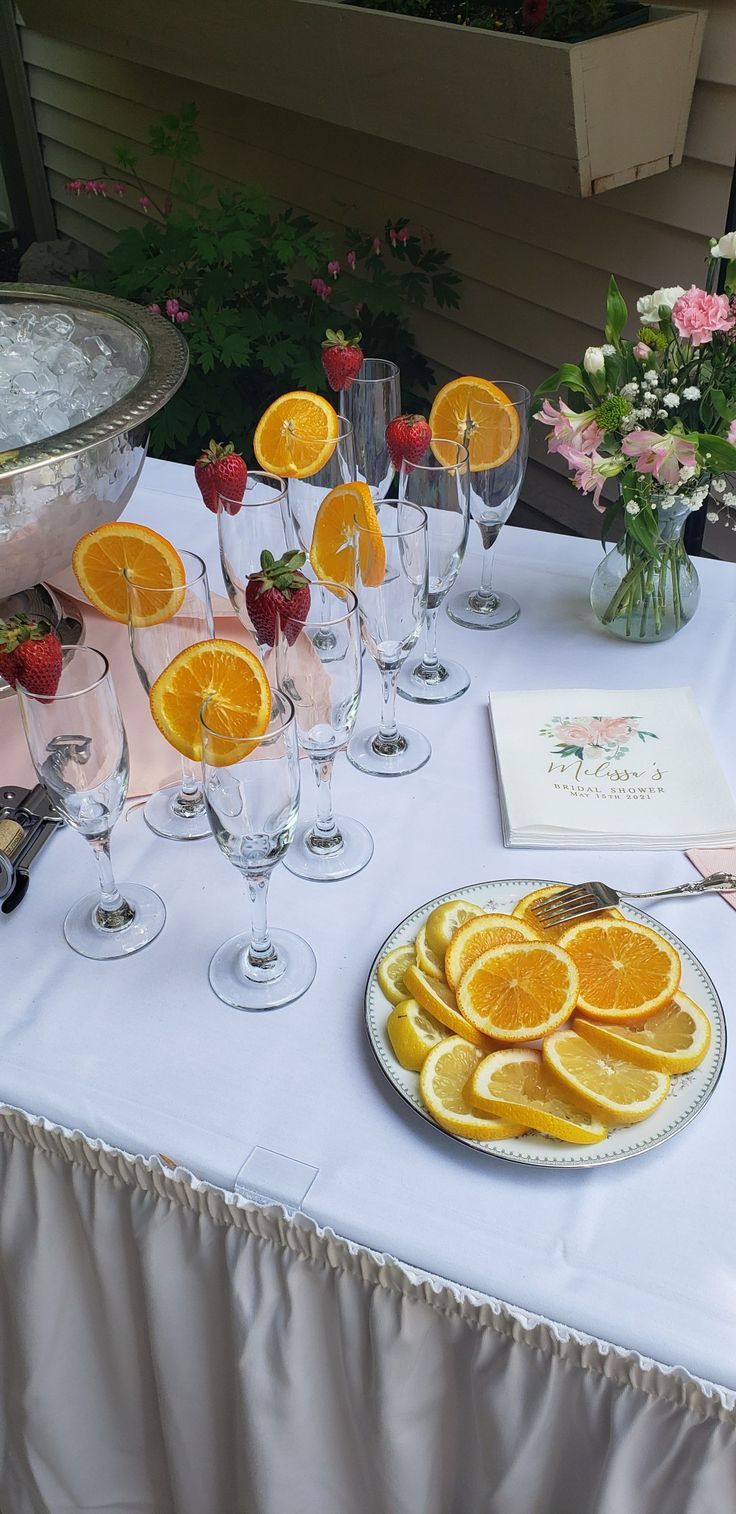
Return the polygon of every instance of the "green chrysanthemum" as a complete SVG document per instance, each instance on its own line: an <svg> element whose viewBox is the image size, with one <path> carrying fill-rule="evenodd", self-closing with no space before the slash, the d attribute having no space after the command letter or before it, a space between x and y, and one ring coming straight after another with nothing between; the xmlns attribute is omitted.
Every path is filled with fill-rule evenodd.
<svg viewBox="0 0 736 1514"><path fill-rule="evenodd" d="M630 401L619 395L611 395L604 400L595 411L595 419L598 425L605 431L614 431L619 429L631 409Z"/></svg>
<svg viewBox="0 0 736 1514"><path fill-rule="evenodd" d="M637 341L646 343L653 351L663 351L667 346L667 340L664 333L652 327L647 326L643 326L637 334Z"/></svg>

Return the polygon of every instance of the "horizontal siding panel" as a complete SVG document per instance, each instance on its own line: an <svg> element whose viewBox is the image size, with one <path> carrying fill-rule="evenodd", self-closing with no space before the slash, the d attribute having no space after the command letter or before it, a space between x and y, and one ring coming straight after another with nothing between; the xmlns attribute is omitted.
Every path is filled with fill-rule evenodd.
<svg viewBox="0 0 736 1514"><path fill-rule="evenodd" d="M130 70L129 98L146 109L154 99L167 111L196 93L203 130L236 137L249 145L256 175L278 194L277 179L286 176L286 163L311 169L316 178L332 172L355 186L373 187L385 197L388 184L396 197L438 212L470 220L487 230L606 270L614 266L620 275L647 286L671 281L675 274L661 270L669 253L670 264L679 259L686 279L695 276L702 259L702 238L723 228L731 175L719 164L686 163L667 174L610 193L594 201L579 201L425 153L377 141L359 132L334 131L318 121L190 84L146 69ZM32 88L50 102L77 113L100 111L93 97L74 94L68 77L58 77L49 100L49 85L31 72ZM98 87L122 89L118 62L99 58ZM134 137L144 135L129 107L111 118ZM647 220L647 229L632 237L631 214ZM228 147L220 144L221 162L227 159ZM79 60L61 60L80 71Z"/></svg>
<svg viewBox="0 0 736 1514"><path fill-rule="evenodd" d="M732 80L729 86L713 84L701 80L696 83L685 148L685 157L720 165L731 171L736 159L736 62L731 70ZM736 42L733 50L736 57Z"/></svg>

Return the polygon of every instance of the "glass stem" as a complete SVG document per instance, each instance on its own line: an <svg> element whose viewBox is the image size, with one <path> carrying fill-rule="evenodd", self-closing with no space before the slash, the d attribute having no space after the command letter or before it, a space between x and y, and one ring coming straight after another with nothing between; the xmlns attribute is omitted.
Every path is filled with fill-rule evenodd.
<svg viewBox="0 0 736 1514"><path fill-rule="evenodd" d="M121 894L116 883L110 855L110 832L103 835L88 838L97 862L100 896L94 913L95 923L104 929L118 930L129 924L134 917L134 911Z"/></svg>
<svg viewBox="0 0 736 1514"><path fill-rule="evenodd" d="M437 646L437 622L440 605L432 606L428 606L425 618L425 643L422 661L422 668L428 672L437 672L439 665Z"/></svg>
<svg viewBox="0 0 736 1514"><path fill-rule="evenodd" d="M333 809L331 786L334 761L334 753L324 757L312 758L312 765L317 791L317 814L315 824L307 836L306 843L311 851L321 854L336 851L342 847L343 841L335 820Z"/></svg>
<svg viewBox="0 0 736 1514"><path fill-rule="evenodd" d="M382 704L378 738L380 743L391 745L396 742L398 731L395 715L397 683L400 670L398 666L391 668L381 667L382 693Z"/></svg>
<svg viewBox="0 0 736 1514"><path fill-rule="evenodd" d="M247 882L251 904L251 923L250 944L247 955L248 966L253 969L262 971L266 977L277 961L277 955L269 933L267 913L268 892L271 874L269 870L255 875L248 875Z"/></svg>
<svg viewBox="0 0 736 1514"><path fill-rule="evenodd" d="M182 780L182 794L190 798L197 794L199 789L198 777L194 765L190 763L188 759L182 756L181 758Z"/></svg>
<svg viewBox="0 0 736 1514"><path fill-rule="evenodd" d="M482 569L479 593L483 598L491 598L493 594L492 582L493 570L493 550L495 539L486 545L485 535L483 541Z"/></svg>

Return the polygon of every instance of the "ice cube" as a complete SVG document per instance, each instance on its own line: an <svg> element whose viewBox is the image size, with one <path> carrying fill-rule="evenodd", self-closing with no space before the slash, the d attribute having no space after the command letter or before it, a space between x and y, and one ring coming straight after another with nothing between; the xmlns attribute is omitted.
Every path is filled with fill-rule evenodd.
<svg viewBox="0 0 736 1514"><path fill-rule="evenodd" d="M38 328L42 334L56 337L62 339L69 339L75 331L75 320L71 314L61 311L44 312L38 316Z"/></svg>

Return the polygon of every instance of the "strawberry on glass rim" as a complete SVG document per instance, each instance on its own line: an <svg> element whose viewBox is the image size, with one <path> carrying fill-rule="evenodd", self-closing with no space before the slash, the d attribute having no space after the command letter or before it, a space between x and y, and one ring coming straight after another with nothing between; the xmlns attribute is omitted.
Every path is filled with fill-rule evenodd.
<svg viewBox="0 0 736 1514"><path fill-rule="evenodd" d="M294 643L309 613L311 594L309 582L300 570L307 558L302 551L290 550L277 560L268 549L261 553L261 570L249 576L245 597L245 606L259 644L263 647L273 647L276 643L280 620L284 625L284 633L289 646Z"/></svg>
<svg viewBox="0 0 736 1514"><path fill-rule="evenodd" d="M0 675L14 689L18 680L30 694L51 698L56 694L62 671L61 645L58 637L47 622L19 613L6 622L0 621Z"/></svg>
<svg viewBox="0 0 736 1514"><path fill-rule="evenodd" d="M409 467L420 462L432 441L432 430L427 420L421 415L404 414L396 417L390 421L386 427L386 439L392 463L398 472L403 464Z"/></svg>
<svg viewBox="0 0 736 1514"><path fill-rule="evenodd" d="M328 328L322 345L321 360L329 385L334 392L340 392L350 388L361 369L365 356L360 346L361 334L353 338L347 338L342 330L335 331Z"/></svg>
<svg viewBox="0 0 736 1514"><path fill-rule="evenodd" d="M224 444L211 440L208 446L200 455L194 467L195 478L207 508L217 515L221 496L223 509L230 514L238 514L245 492L248 474L245 460L236 452L232 441Z"/></svg>

